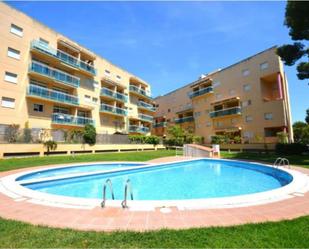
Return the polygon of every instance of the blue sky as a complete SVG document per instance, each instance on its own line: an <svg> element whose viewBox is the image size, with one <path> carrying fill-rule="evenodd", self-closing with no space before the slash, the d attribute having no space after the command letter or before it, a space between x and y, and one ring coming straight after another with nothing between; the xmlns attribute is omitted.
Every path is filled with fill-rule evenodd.
<svg viewBox="0 0 309 249"><path fill-rule="evenodd" d="M235 62L272 46L289 42L288 29L283 25L285 2L10 2L11 5L59 32L65 35L127 70L149 82L152 86L152 91L154 96L160 95L193 81L201 74L225 67ZM309 87L307 81L298 81L295 67L285 67L289 83L293 121L304 120L306 110L309 106Z"/></svg>

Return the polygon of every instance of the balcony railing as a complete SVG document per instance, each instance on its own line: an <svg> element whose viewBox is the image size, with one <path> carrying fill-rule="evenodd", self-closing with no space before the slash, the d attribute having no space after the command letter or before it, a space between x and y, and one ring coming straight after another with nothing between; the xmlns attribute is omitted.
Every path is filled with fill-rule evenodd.
<svg viewBox="0 0 309 249"><path fill-rule="evenodd" d="M179 123L192 122L194 121L194 117L192 116L187 116L189 117L177 118L175 119L175 123Z"/></svg>
<svg viewBox="0 0 309 249"><path fill-rule="evenodd" d="M158 123L154 123L153 126L154 128L165 127L167 126L167 122L160 122Z"/></svg>
<svg viewBox="0 0 309 249"><path fill-rule="evenodd" d="M57 102L69 104L74 105L79 105L79 98L72 95L67 94L54 90L39 86L31 84L30 84L28 88L27 95L30 96L36 96L45 99L52 100Z"/></svg>
<svg viewBox="0 0 309 249"><path fill-rule="evenodd" d="M138 107L140 107L148 110L154 112L156 111L156 108L154 106L143 101L138 101Z"/></svg>
<svg viewBox="0 0 309 249"><path fill-rule="evenodd" d="M106 112L118 115L126 116L127 114L127 110L117 107L110 105L105 104L101 104L101 106L100 111L102 112Z"/></svg>
<svg viewBox="0 0 309 249"><path fill-rule="evenodd" d="M77 88L80 84L80 80L79 78L62 71L48 66L39 62L33 61L32 61L29 68L29 71L37 73L43 75L52 79L58 82L60 82L66 85Z"/></svg>
<svg viewBox="0 0 309 249"><path fill-rule="evenodd" d="M241 107L237 106L238 107L234 107L221 110L210 112L209 114L211 118L219 117L224 116L241 114Z"/></svg>
<svg viewBox="0 0 309 249"><path fill-rule="evenodd" d="M53 113L52 116L52 123L57 124L69 125L76 126L83 126L87 124L94 124L94 120L90 118L88 118L77 116L70 115L66 114L58 113Z"/></svg>
<svg viewBox="0 0 309 249"><path fill-rule="evenodd" d="M96 70L93 66L88 64L65 52L58 49L55 49L37 40L33 40L31 43L31 48L39 51L45 54L49 55L58 59L67 64L76 68L81 69L92 74L92 75L96 75Z"/></svg>
<svg viewBox="0 0 309 249"><path fill-rule="evenodd" d="M134 125L130 125L129 128L129 132L140 133L148 133L150 131L149 127L146 127Z"/></svg>
<svg viewBox="0 0 309 249"><path fill-rule="evenodd" d="M139 119L151 122L153 121L153 117L149 115L142 114L138 114Z"/></svg>
<svg viewBox="0 0 309 249"><path fill-rule="evenodd" d="M192 91L194 92L189 93L189 97L192 98L203 95L204 94L213 92L213 88L212 86L208 86L210 87L203 88L197 91Z"/></svg>
<svg viewBox="0 0 309 249"><path fill-rule="evenodd" d="M110 97L114 99L118 100L122 102L127 102L127 96L123 94L113 91L107 88L103 87L101 90L101 96L105 96Z"/></svg>
<svg viewBox="0 0 309 249"><path fill-rule="evenodd" d="M129 89L131 92L135 92L148 98L151 98L151 96L150 92L147 91L139 88L133 85L130 85Z"/></svg>

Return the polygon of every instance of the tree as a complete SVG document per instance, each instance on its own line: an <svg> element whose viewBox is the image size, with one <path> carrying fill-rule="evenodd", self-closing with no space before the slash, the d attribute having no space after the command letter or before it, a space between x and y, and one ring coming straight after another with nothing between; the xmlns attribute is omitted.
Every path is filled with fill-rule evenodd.
<svg viewBox="0 0 309 249"><path fill-rule="evenodd" d="M293 125L294 141L297 143L309 144L309 125L304 122L298 121L299 122L295 122Z"/></svg>
<svg viewBox="0 0 309 249"><path fill-rule="evenodd" d="M86 124L84 130L83 139L84 137L84 142L90 145L94 145L96 142L96 128L91 124Z"/></svg>
<svg viewBox="0 0 309 249"><path fill-rule="evenodd" d="M289 34L294 41L309 40L309 3L305 1L288 1L286 6L285 19L284 23L289 29ZM306 47L303 43L299 42L295 42L292 44L283 45L277 48L277 53L282 59L286 65L291 66L295 64L298 60L304 56L308 59L309 53L309 47ZM309 61L305 62L300 62L297 67L298 74L297 75L300 80L309 79Z"/></svg>
<svg viewBox="0 0 309 249"><path fill-rule="evenodd" d="M58 149L57 148L57 144L56 142L52 140L49 140L44 142L44 147L45 147L47 151L46 154L49 155L50 153L50 151Z"/></svg>
<svg viewBox="0 0 309 249"><path fill-rule="evenodd" d="M306 115L305 120L308 125L309 125L309 107L306 111Z"/></svg>

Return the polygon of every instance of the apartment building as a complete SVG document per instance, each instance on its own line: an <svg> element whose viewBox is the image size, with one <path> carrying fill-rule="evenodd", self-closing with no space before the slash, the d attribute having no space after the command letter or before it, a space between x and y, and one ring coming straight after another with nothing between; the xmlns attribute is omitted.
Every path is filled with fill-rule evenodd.
<svg viewBox="0 0 309 249"><path fill-rule="evenodd" d="M277 140L277 133L284 131L288 133L290 142L293 139L287 78L284 72L283 65L280 59L275 53L275 46L227 67L201 76L199 79L165 95L155 98L157 109L153 126L152 133L161 136L166 136L168 126L177 124L187 130L190 130L197 135L204 137L205 143L210 143L212 135L226 135L231 138L240 137L243 143L275 143Z"/></svg>
<svg viewBox="0 0 309 249"><path fill-rule="evenodd" d="M22 128L26 126L31 128L58 129L66 130L81 129L88 123L95 125L98 133L113 134L117 132L126 133L132 133L149 134L153 120L155 110L149 84L138 77L112 64L112 63L66 37L52 30L19 11L2 2L0 6L0 111L0 126L4 127L13 124L17 124Z"/></svg>

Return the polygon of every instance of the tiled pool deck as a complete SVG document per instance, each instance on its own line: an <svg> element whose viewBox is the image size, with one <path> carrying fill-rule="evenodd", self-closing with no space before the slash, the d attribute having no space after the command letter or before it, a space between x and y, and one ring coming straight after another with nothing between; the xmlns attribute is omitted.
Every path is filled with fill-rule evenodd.
<svg viewBox="0 0 309 249"><path fill-rule="evenodd" d="M293 219L305 215L309 215L309 192L302 194L296 193L286 200L260 205L245 207L217 209L187 210L179 210L175 207L171 207L167 210L158 208L154 211L133 211L116 208L107 207L103 209L97 207L89 210L85 209L67 208L53 207L29 202L30 200L23 198L12 198L4 194L0 193L0 215L2 218L22 221L37 225L45 225L50 227L67 228L82 230L111 231L118 230L136 230L140 231L160 229L162 228L181 229L196 227L225 226L270 221L277 221L285 219ZM169 157L157 159L150 161L156 163L187 159L182 157ZM23 169L0 173L0 177L11 174L23 171ZM309 175L309 169L294 167L292 168ZM43 167L37 167L32 169L45 168Z"/></svg>

